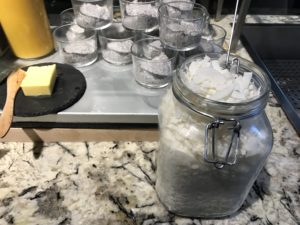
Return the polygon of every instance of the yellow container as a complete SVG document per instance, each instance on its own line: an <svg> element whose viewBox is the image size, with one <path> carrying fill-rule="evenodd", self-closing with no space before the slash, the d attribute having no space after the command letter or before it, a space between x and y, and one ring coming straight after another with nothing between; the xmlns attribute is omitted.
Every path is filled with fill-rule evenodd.
<svg viewBox="0 0 300 225"><path fill-rule="evenodd" d="M1 20L0 22L0 58L3 54L4 56L4 54L8 48L8 45L7 40L4 34L3 30L1 26Z"/></svg>
<svg viewBox="0 0 300 225"><path fill-rule="evenodd" d="M15 55L20 58L27 59L38 58L46 55L53 51L54 47L53 40L43 0L0 0L0 20L4 31L12 49Z"/></svg>

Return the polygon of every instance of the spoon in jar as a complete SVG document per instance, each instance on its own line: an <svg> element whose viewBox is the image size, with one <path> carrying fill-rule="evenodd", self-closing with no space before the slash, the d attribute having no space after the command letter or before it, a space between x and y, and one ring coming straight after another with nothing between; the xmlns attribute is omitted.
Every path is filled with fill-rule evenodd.
<svg viewBox="0 0 300 225"><path fill-rule="evenodd" d="M231 49L232 41L235 29L236 21L237 17L237 13L239 4L239 0L236 0L235 12L234 13L233 24L232 26L230 39L229 46L227 52L226 60L225 63L225 67L230 69L230 64L229 60Z"/></svg>

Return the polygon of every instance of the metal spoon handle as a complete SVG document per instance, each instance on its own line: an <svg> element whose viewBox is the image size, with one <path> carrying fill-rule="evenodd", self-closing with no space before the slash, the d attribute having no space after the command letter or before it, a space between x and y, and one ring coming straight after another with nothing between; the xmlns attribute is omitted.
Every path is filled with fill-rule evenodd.
<svg viewBox="0 0 300 225"><path fill-rule="evenodd" d="M233 25L231 31L231 33L229 45L227 52L226 62L225 65L228 66L229 64L229 60L231 49L232 41L235 29L237 14L239 4L239 0L236 0L235 13L234 12Z"/></svg>

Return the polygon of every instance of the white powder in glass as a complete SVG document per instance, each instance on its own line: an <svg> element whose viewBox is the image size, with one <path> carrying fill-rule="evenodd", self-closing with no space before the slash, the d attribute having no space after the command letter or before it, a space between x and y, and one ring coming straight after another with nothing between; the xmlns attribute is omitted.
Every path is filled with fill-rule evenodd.
<svg viewBox="0 0 300 225"><path fill-rule="evenodd" d="M133 43L133 41L131 40L126 40L124 41L118 41L108 42L106 48L107 49L103 49L102 52L103 59L113 64L119 65L123 64L127 64L131 62L132 61L131 54L131 47Z"/></svg>
<svg viewBox="0 0 300 225"><path fill-rule="evenodd" d="M78 34L83 34L85 30L85 29L81 27L76 24L70 26L70 31L71 31Z"/></svg>
<svg viewBox="0 0 300 225"><path fill-rule="evenodd" d="M112 10L110 9L106 6L101 6L94 4L88 3L84 3L79 7L79 12L76 18L76 22L81 26L87 28L97 28L101 27L106 26L111 22L112 18Z"/></svg>
<svg viewBox="0 0 300 225"><path fill-rule="evenodd" d="M189 22L182 20L178 23L171 23L166 26L173 32L183 32L184 34L193 36L200 35L202 31L202 25L197 23L198 22Z"/></svg>
<svg viewBox="0 0 300 225"><path fill-rule="evenodd" d="M141 61L140 64L141 68L144 70L157 75L166 76L170 76L172 73L172 66L171 62L168 57L165 53L161 52L160 55L156 56L153 58L149 60L145 61Z"/></svg>
<svg viewBox="0 0 300 225"><path fill-rule="evenodd" d="M107 48L113 51L121 53L130 53L131 51L131 47L133 43L133 41L131 40L127 40L125 41L118 41L108 42L107 44Z"/></svg>
<svg viewBox="0 0 300 225"><path fill-rule="evenodd" d="M80 41L72 42L68 44L64 47L64 51L67 53L85 54L89 54L94 53L97 49L97 44L95 40L86 40L84 41Z"/></svg>
<svg viewBox="0 0 300 225"><path fill-rule="evenodd" d="M137 4L134 3L138 1L134 1L133 3L128 3L126 6L126 11L129 16L148 16L157 18L158 16L158 11L157 7L153 6L149 4L140 4L142 2L139 2L139 4Z"/></svg>
<svg viewBox="0 0 300 225"><path fill-rule="evenodd" d="M66 38L70 41L78 40L86 38L84 34L85 30L79 26L75 24L73 25L71 25L69 29L66 33Z"/></svg>
<svg viewBox="0 0 300 225"><path fill-rule="evenodd" d="M166 86L171 80L171 76L163 76L154 74L142 69L141 68L138 72L138 81L141 83L147 85L145 86L159 87Z"/></svg>
<svg viewBox="0 0 300 225"><path fill-rule="evenodd" d="M130 63L132 61L131 54L121 54L117 52L110 50L102 50L102 55L103 59L113 64L119 65L126 64Z"/></svg>
<svg viewBox="0 0 300 225"><path fill-rule="evenodd" d="M108 8L109 7L103 6L103 7L96 4L85 3L81 5L79 10L81 13L82 14L86 16L91 17L97 18L105 20L109 20L110 16L110 12Z"/></svg>

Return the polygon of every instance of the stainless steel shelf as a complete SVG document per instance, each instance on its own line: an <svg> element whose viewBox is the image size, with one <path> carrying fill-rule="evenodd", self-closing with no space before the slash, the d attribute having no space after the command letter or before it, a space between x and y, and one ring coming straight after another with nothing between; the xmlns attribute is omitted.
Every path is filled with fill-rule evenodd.
<svg viewBox="0 0 300 225"><path fill-rule="evenodd" d="M14 117L14 122L43 122L66 123L117 123L158 124L158 107L161 97L168 88L158 89L148 89L137 84L134 79L132 71L132 65L120 66L116 66L109 64L100 58L97 62L88 67L78 68L85 76L87 83L87 88L85 93L79 101L69 108L61 112L54 114L36 117ZM25 66L45 62L61 62L57 52L45 58L37 60L26 60L14 59L8 54L2 60L5 65L20 64Z"/></svg>

